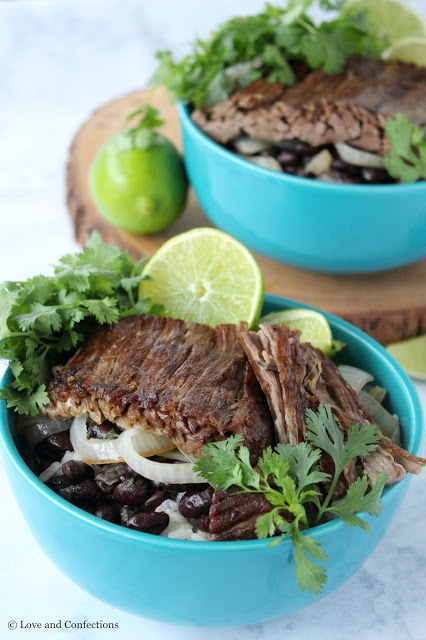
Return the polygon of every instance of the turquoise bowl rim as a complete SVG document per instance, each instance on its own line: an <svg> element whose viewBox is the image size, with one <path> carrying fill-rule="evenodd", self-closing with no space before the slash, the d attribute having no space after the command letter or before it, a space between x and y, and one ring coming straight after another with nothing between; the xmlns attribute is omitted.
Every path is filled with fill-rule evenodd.
<svg viewBox="0 0 426 640"><path fill-rule="evenodd" d="M62 510L111 535L145 543L154 547L160 546L170 549L182 549L204 553L215 552L219 549L224 553L254 551L265 548L272 539L260 540L223 542L211 542L201 545L199 541L177 540L134 531L105 521L92 515L73 505L50 490L30 469L24 461L15 444L9 424L9 412L4 401L0 401L0 442L4 451L17 471L21 474L34 490ZM416 455L420 453L423 440L423 423L421 405L414 386L402 368L384 348L372 338L359 329L344 320L309 305L282 297L265 294L264 303L279 304L286 308L302 307L321 311L332 325L337 324L353 335L355 339L366 344L375 351L377 355L393 367L402 385L411 404L410 409L413 416L413 433L410 452ZM336 520L320 525L310 530L320 540L329 533L347 527L342 520ZM401 482L385 489L382 498L384 508L402 488L403 484L409 481L409 476ZM1 384L5 383L10 375L9 367L2 378ZM290 544L291 540L284 540L282 544Z"/></svg>
<svg viewBox="0 0 426 640"><path fill-rule="evenodd" d="M197 138L213 152L249 171L266 176L270 179L286 182L300 186L305 186L309 189L319 189L331 191L341 191L353 194L355 192L360 194L377 195L401 193L414 192L418 191L426 193L426 180L415 183L401 184L373 185L357 185L330 183L289 175L291 174L281 173L263 168L239 157L236 153L230 151L206 135L200 128L195 125L190 116L187 104L183 101L178 101L178 111L180 119L185 121L186 126L191 130L191 134ZM386 216L385 211L382 216Z"/></svg>

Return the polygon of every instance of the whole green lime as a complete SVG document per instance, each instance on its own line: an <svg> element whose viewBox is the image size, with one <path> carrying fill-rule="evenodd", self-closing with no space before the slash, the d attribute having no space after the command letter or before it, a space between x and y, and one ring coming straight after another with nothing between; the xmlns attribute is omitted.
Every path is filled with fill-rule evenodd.
<svg viewBox="0 0 426 640"><path fill-rule="evenodd" d="M101 215L112 224L125 230L139 234L150 234L162 231L176 219L184 208L187 194L188 182L182 158L171 142L163 136L157 133L152 136L148 145L144 144L140 147L129 139L125 134L121 133L107 141L98 152L91 166L89 180L92 197Z"/></svg>

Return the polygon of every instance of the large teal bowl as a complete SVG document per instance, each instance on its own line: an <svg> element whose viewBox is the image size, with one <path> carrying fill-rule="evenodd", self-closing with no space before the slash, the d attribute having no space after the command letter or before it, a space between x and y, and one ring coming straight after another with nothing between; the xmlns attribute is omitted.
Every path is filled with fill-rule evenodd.
<svg viewBox="0 0 426 640"><path fill-rule="evenodd" d="M253 250L279 261L310 270L333 273L353 273L379 271L404 265L426 256L426 181L409 185L345 185L321 182L292 176L264 169L242 159L210 139L192 122L187 107L180 102L179 114L183 138L184 158L190 181L203 209L215 225L238 239Z"/></svg>
<svg viewBox="0 0 426 640"><path fill-rule="evenodd" d="M70 579L96 597L131 613L165 622L205 626L223 626L256 623L291 613L316 601L318 597L299 590L293 573L295 567L291 543L287 541L270 548L266 541L218 542L196 542L167 539L129 530L96 518L65 501L40 482L23 461L15 443L14 416L1 402L0 442L8 477L20 508L32 533L46 554ZM419 402L410 380L398 365L381 346L361 331L334 316L327 315L335 338L346 342L343 361L366 368L389 393L389 409L400 416L404 442L409 451L417 455L420 451L422 436L422 420ZM328 580L322 596L329 594L357 571L379 542L390 523L407 489L409 478L384 491L384 510L377 519L364 514L375 535L356 528L347 528L341 520L325 524L312 531L323 546L328 556L327 568ZM264 312L305 305L285 299L266 295Z"/></svg>

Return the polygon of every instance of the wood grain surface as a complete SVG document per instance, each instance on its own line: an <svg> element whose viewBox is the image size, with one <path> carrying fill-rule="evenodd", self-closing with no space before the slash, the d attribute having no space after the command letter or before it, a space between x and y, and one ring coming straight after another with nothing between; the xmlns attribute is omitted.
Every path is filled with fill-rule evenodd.
<svg viewBox="0 0 426 640"><path fill-rule="evenodd" d="M257 255L265 280L265 288L268 293L280 295L313 305L335 314L353 323L384 344L426 333L426 259L402 268L376 274L350 275L326 275L301 270ZM178 220L163 233L149 236L140 236L126 232L112 226L99 215L91 197L88 186L88 175L90 164L101 145L123 127L126 115L143 103L148 93L147 89L137 91L112 101L96 110L77 132L70 148L66 179L67 203L74 227L77 241L82 244L87 234L94 229L98 230L106 242L117 245L129 251L134 258L152 254L168 239L174 235L195 227L212 226L202 210L192 190L185 210ZM166 124L162 128L163 133L181 150L181 140L176 106L171 104L165 91L158 87L151 95L151 103L158 108Z"/></svg>

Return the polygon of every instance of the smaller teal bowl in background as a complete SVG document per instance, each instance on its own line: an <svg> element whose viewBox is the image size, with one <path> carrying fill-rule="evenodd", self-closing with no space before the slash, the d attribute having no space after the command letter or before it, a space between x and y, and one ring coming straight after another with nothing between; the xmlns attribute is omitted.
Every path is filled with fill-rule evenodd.
<svg viewBox="0 0 426 640"><path fill-rule="evenodd" d="M170 539L135 531L101 520L74 506L53 492L36 477L21 457L16 435L13 412L0 401L0 447L8 478L18 504L31 532L45 553L60 570L78 585L94 596L114 606L137 615L168 623L204 626L224 626L257 623L289 614L318 601L319 597L299 590L294 574L295 564L290 539L271 547L266 540L226 542L201 542ZM377 383L388 390L388 410L399 415L404 446L413 454L420 454L422 439L422 413L417 394L408 377L383 347L358 329L331 314L324 314L329 321L334 337L346 344L340 360L371 372ZM384 510L379 517L361 514L371 527L373 536L357 527L347 527L340 519L323 524L309 531L322 544L327 555L327 583L320 597L328 595L359 569L384 535L408 487L409 476L400 483L384 490L383 499ZM262 313L297 307L312 308L295 301L266 295ZM19 563L19 548L10 551ZM6 384L11 378L8 371L1 383Z"/></svg>
<svg viewBox="0 0 426 640"><path fill-rule="evenodd" d="M204 211L216 226L238 239L250 248L270 258L309 270L330 273L355 273L379 271L397 267L416 261L426 255L426 181L405 185L354 185L327 183L276 172L262 168L238 156L207 137L192 121L187 107L182 101L179 105L179 115L182 132L185 164L191 184Z"/></svg>

